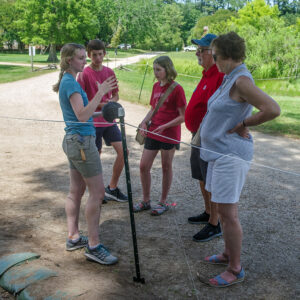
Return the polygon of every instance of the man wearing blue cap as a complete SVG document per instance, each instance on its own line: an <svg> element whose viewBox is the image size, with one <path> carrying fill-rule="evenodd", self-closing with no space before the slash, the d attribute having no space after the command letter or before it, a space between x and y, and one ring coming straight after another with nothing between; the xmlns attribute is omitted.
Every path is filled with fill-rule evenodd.
<svg viewBox="0 0 300 300"><path fill-rule="evenodd" d="M193 136L195 135L207 110L207 103L209 99L221 84L224 76L224 74L219 72L215 64L210 46L213 39L217 37L215 34L207 34L199 40L195 39L191 40L193 44L197 45L197 50L196 55L198 59L198 64L203 67L202 78L195 90L189 102L185 112L185 123L188 130L190 130ZM207 167L207 163L200 158L200 149L192 147L190 160L192 173L192 177L200 181L200 187L205 203L205 210L202 214L188 218L188 222L192 224L207 224L198 233L193 236L193 240L197 242L205 242L222 235L220 224L218 220L217 208L217 204L210 201L211 197L210 193L205 190L205 186Z"/></svg>

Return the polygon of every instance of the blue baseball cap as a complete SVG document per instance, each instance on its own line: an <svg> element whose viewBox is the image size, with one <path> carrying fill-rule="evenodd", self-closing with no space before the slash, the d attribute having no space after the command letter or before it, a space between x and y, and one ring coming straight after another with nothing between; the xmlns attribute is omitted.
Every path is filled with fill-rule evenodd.
<svg viewBox="0 0 300 300"><path fill-rule="evenodd" d="M211 43L213 39L215 39L217 36L213 34L206 34L204 37L199 40L197 39L191 39L192 43L197 45L206 47L210 46Z"/></svg>

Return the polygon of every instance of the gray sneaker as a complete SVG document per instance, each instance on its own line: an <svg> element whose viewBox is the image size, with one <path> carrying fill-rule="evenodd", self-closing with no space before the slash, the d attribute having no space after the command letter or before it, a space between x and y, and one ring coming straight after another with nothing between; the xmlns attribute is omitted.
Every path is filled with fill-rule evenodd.
<svg viewBox="0 0 300 300"><path fill-rule="evenodd" d="M66 249L67 251L71 251L85 247L89 246L88 245L88 237L86 236L80 235L79 240L76 242L71 241L73 240L67 239L66 244Z"/></svg>
<svg viewBox="0 0 300 300"><path fill-rule="evenodd" d="M110 254L110 252L103 246L105 245L100 244L97 248L92 250L88 247L86 247L86 250L85 255L87 258L87 260L93 261L97 262L101 264L109 265L117 263L118 259L118 258Z"/></svg>
<svg viewBox="0 0 300 300"><path fill-rule="evenodd" d="M109 185L105 188L105 192L106 200L114 200L120 202L126 202L128 201L128 197L124 194L121 191L118 187L116 189L112 190L111 190Z"/></svg>

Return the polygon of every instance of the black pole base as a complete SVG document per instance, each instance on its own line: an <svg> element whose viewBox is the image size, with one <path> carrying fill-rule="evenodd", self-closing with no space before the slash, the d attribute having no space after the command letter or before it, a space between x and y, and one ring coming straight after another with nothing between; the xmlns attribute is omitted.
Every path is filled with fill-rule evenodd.
<svg viewBox="0 0 300 300"><path fill-rule="evenodd" d="M133 277L133 281L135 282L139 282L140 283L145 284L145 280L146 279L142 278Z"/></svg>

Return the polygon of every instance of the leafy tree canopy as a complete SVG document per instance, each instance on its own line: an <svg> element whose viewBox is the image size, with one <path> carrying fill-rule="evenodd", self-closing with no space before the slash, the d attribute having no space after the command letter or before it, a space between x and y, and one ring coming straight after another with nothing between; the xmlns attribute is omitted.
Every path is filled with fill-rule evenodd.
<svg viewBox="0 0 300 300"><path fill-rule="evenodd" d="M234 18L233 17L232 22L239 26L245 25L246 24L250 25L258 29L260 29L260 21L262 17L268 16L272 18L278 18L279 14L278 6L276 5L272 7L266 4L267 3L263 0L253 0L252 2L248 2L247 5L238 11L238 18Z"/></svg>
<svg viewBox="0 0 300 300"><path fill-rule="evenodd" d="M98 31L99 24L97 19L92 10L95 4L94 0L77 1L75 0L17 0L16 3L21 16L16 22L20 35L23 41L28 44L32 43L37 44L63 44L69 42L77 42L82 43L88 39L94 37Z"/></svg>

